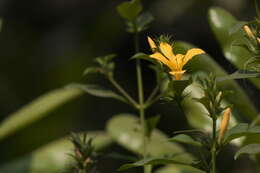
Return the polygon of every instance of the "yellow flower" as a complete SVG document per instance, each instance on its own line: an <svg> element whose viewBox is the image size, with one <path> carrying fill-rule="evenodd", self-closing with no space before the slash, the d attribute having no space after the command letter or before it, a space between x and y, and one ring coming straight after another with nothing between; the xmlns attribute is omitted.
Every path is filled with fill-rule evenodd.
<svg viewBox="0 0 260 173"><path fill-rule="evenodd" d="M228 127L229 122L231 113L231 108L227 108L224 112L223 118L221 122L219 134L218 138L220 143L221 139L222 140Z"/></svg>
<svg viewBox="0 0 260 173"><path fill-rule="evenodd" d="M170 68L171 71L169 73L174 76L176 80L181 80L182 76L186 70L183 70L183 66L190 60L195 56L201 54L205 53L202 49L194 48L187 51L186 55L180 54L174 55L172 48L172 46L166 42L161 42L158 47L153 40L149 37L148 38L148 42L153 52L153 53L150 57L157 60L161 62Z"/></svg>

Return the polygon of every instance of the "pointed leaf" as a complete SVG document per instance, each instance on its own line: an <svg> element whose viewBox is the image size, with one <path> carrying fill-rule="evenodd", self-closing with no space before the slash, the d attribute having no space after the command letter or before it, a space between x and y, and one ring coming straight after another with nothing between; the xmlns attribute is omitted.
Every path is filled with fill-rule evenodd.
<svg viewBox="0 0 260 173"><path fill-rule="evenodd" d="M171 138L170 137L170 141L173 141L182 143L187 144L198 147L201 147L202 145L201 143L195 140L191 137L188 135L184 134L180 134L175 136Z"/></svg>
<svg viewBox="0 0 260 173"><path fill-rule="evenodd" d="M140 0L132 0L128 2L124 2L120 4L117 6L117 10L120 16L125 19L132 21L137 17L142 10L142 6Z"/></svg>
<svg viewBox="0 0 260 173"><path fill-rule="evenodd" d="M123 171L131 168L138 167L146 165L160 165L177 164L190 165L193 163L191 162L186 162L188 163L182 162L180 162L172 159L166 158L148 158L146 159L140 160L140 161L128 164L126 164L122 166L117 170L119 171Z"/></svg>
<svg viewBox="0 0 260 173"><path fill-rule="evenodd" d="M143 31L147 29L149 24L154 20L154 18L151 13L147 12L143 13L137 18L137 28L138 32L139 32Z"/></svg>
<svg viewBox="0 0 260 173"><path fill-rule="evenodd" d="M237 71L229 75L220 77L217 77L217 81L220 82L225 80L238 79L253 78L260 78L260 73L248 71L242 70L238 70L240 71Z"/></svg>
<svg viewBox="0 0 260 173"><path fill-rule="evenodd" d="M103 70L101 68L97 67L89 67L85 69L83 73L83 76L95 73L99 73Z"/></svg>
<svg viewBox="0 0 260 173"><path fill-rule="evenodd" d="M234 157L235 161L240 155L244 154L248 154L250 155L259 154L260 152L260 144L250 144L248 145L247 145L243 147L237 151Z"/></svg>
<svg viewBox="0 0 260 173"><path fill-rule="evenodd" d="M76 88L65 88L67 89L61 88L62 89L57 89L49 92L39 97L23 107L14 113L8 116L7 117L0 125L0 140L2 140L8 136L29 125L37 121L46 116L51 112L57 108L70 101L84 94L85 93L81 90Z"/></svg>
<svg viewBox="0 0 260 173"><path fill-rule="evenodd" d="M252 127L245 123L241 123L239 124L227 131L227 132L224 138L224 143L226 144L230 142L231 140L244 136L251 134L256 134L260 133L260 126L254 126Z"/></svg>
<svg viewBox="0 0 260 173"><path fill-rule="evenodd" d="M152 132L156 127L159 122L160 118L160 115L159 115L149 118L146 120L147 126L146 125L147 131L147 136L149 136L150 137Z"/></svg>
<svg viewBox="0 0 260 173"><path fill-rule="evenodd" d="M84 91L89 94L97 97L110 98L116 99L123 102L127 103L128 102L124 99L125 98L121 96L110 90L106 89L103 88L97 85L87 84L82 84L72 83L74 84L70 84L65 87L68 88L73 88L82 89L80 90Z"/></svg>

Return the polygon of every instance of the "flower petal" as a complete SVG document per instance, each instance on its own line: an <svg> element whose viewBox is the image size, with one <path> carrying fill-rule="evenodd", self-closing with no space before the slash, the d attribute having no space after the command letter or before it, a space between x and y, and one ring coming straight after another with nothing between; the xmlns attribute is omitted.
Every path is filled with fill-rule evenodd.
<svg viewBox="0 0 260 173"><path fill-rule="evenodd" d="M172 46L169 44L165 42L161 42L160 45L160 49L164 56L165 56L169 59L171 59L175 57L172 50Z"/></svg>
<svg viewBox="0 0 260 173"><path fill-rule="evenodd" d="M182 70L183 65L181 64L183 64L183 60L185 56L186 55L181 54L177 54L174 59L173 61L176 63L174 63L176 67L176 70Z"/></svg>
<svg viewBox="0 0 260 173"><path fill-rule="evenodd" d="M190 60L195 56L200 54L204 54L205 52L201 49L197 48L193 48L193 49L188 50L184 58L183 57L182 66L183 66Z"/></svg>
<svg viewBox="0 0 260 173"><path fill-rule="evenodd" d="M155 51L157 48L157 47L154 41L148 36L147 39L151 49L153 50L151 51Z"/></svg>
<svg viewBox="0 0 260 173"><path fill-rule="evenodd" d="M155 59L161 62L166 65L171 69L173 69L173 64L166 58L160 53L158 52L153 53L155 54L150 55L150 57Z"/></svg>

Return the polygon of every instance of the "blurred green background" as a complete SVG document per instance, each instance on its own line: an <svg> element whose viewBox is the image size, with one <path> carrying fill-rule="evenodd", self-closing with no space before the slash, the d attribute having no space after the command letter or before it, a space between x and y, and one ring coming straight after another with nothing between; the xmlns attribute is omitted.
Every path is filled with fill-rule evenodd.
<svg viewBox="0 0 260 173"><path fill-rule="evenodd" d="M102 77L87 79L81 76L83 71L87 66L93 65L92 58L112 53L117 53L116 64L116 78L130 93L136 97L135 92L136 87L135 78L135 62L127 60L134 54L132 34L126 33L124 23L114 8L123 0L28 0L24 1L16 0L0 0L0 14L3 20L2 30L0 34L0 55L1 59L0 68L0 121L8 115L47 91L62 87L70 82L83 82L87 81L98 82L106 86L111 87ZM203 49L214 58L224 68L229 72L234 72L235 68L225 59L208 23L208 7L219 6L229 11L240 20L251 20L255 15L253 1L245 0L156 0L142 0L143 7L154 15L155 19L150 28L140 36L141 51L148 53L149 51L145 36L158 36L162 34L172 35L174 40L181 40L190 42ZM129 107L117 101L93 97L86 94L56 110L47 117L27 128L23 129L0 144L0 163L4 163L17 157L22 156L58 137L62 137L72 131L102 130L106 126L106 122L115 114L123 112L135 112ZM146 115L151 116L159 113L163 116L158 127L168 134L172 134L173 131L187 129L188 125L184 116L180 116L181 112L177 107L171 104L161 103L150 109ZM239 82L257 107L259 107L259 91L249 82L242 80ZM146 95L153 89L155 74L148 68L144 68L144 85ZM230 170L237 173L242 167L246 169L252 166L252 162L243 162L248 158L244 158L230 165ZM119 165L108 166L112 173ZM240 167L240 161L245 163ZM232 155L227 158L232 160Z"/></svg>

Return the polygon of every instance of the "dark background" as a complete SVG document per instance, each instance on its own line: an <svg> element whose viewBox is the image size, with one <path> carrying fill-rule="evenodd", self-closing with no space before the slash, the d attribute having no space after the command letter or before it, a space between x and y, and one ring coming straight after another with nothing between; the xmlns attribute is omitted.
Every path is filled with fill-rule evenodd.
<svg viewBox="0 0 260 173"><path fill-rule="evenodd" d="M132 35L125 32L124 22L117 14L115 7L123 0L0 0L0 15L3 20L3 26L0 35L0 120L3 120L6 116L45 92L61 87L72 82L83 82L87 80L82 77L82 72L86 67L92 65L93 57L114 53L118 54L116 61L116 77L128 91L134 95L136 88L134 62L128 60L133 54L133 46ZM164 33L172 35L174 40L182 40L190 42L203 49L229 72L233 72L235 68L225 60L209 26L207 16L209 6L219 6L224 8L241 20L251 20L255 14L253 1L243 0L143 0L144 9L149 11L154 15L155 19L150 28L141 35L140 42L142 51L147 53L149 50L146 41L146 35L157 36ZM104 129L107 120L115 114L123 112L135 112L127 106L114 100L97 98L86 95L86 96L62 107L50 116L35 124L31 127L23 130L8 140L1 148L6 155L2 160L9 160L15 156L19 156L52 140L69 133L71 131ZM163 115L159 127L169 134L175 130L185 129L187 125L184 116L172 116L181 113L173 105L159 104L148 111L148 115L156 115L159 111ZM153 88L154 80L154 74L146 67L144 71L145 90L146 94ZM249 82L240 82L257 106L258 90ZM108 86L103 78L98 78L94 80Z"/></svg>

